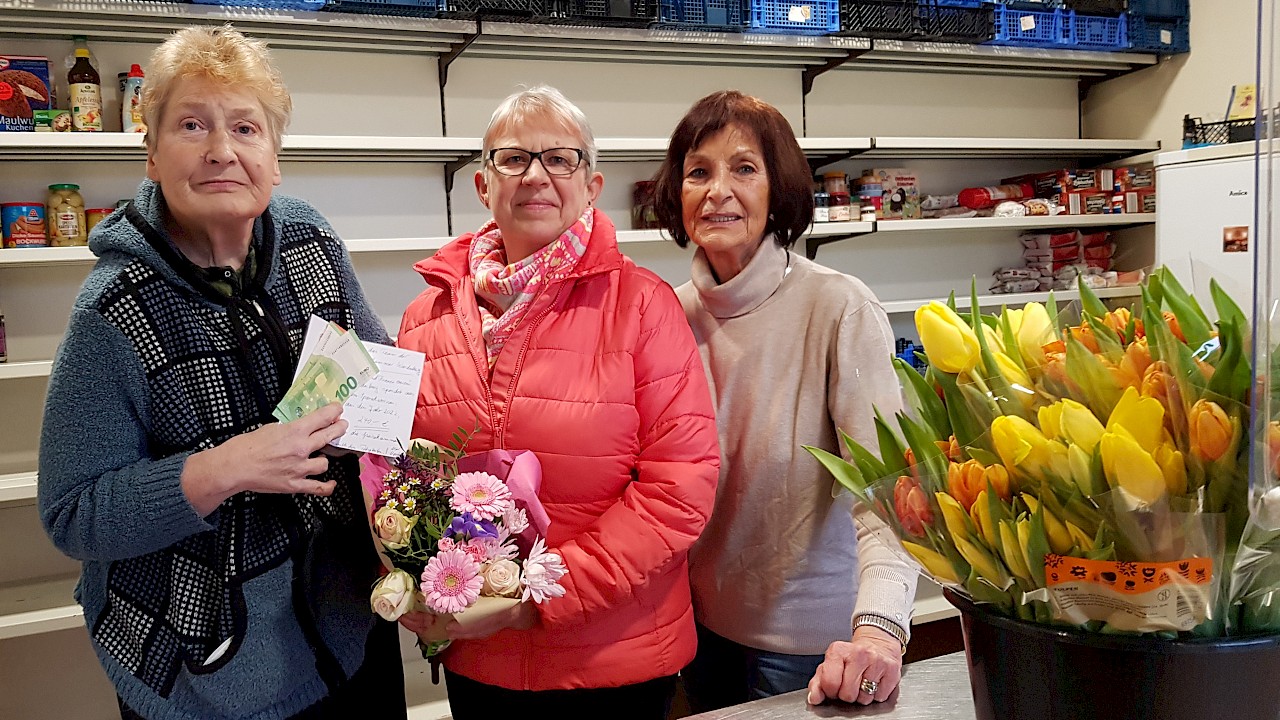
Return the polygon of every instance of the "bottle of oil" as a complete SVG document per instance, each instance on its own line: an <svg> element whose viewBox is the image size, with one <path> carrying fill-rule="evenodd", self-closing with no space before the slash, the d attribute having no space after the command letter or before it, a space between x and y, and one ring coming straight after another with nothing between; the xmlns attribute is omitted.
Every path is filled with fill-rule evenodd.
<svg viewBox="0 0 1280 720"><path fill-rule="evenodd" d="M87 47L77 46L75 53L75 62L68 73L68 84L73 130L97 132L102 131L102 101L100 76L90 61L90 54Z"/></svg>

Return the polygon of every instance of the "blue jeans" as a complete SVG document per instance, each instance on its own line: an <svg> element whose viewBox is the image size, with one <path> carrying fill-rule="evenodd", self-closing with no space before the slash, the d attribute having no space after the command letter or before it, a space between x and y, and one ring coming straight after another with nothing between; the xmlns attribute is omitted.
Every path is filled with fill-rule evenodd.
<svg viewBox="0 0 1280 720"><path fill-rule="evenodd" d="M699 624L697 628L698 648L694 661L681 672L681 680L692 713L701 713L806 688L823 659L824 655L793 655L760 650L742 645L715 634Z"/></svg>

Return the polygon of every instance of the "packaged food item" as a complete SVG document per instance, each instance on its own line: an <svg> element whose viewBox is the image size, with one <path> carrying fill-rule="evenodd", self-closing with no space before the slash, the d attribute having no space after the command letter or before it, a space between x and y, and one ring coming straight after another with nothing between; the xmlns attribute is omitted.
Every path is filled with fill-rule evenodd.
<svg viewBox="0 0 1280 720"><path fill-rule="evenodd" d="M53 106L49 62L47 58L34 56L0 56L0 132L33 132L35 128L34 113L39 110L50 110Z"/></svg>
<svg viewBox="0 0 1280 720"><path fill-rule="evenodd" d="M1154 170L1151 166L1140 167L1135 166L1131 167L1122 167L1114 169L1114 181L1113 190L1118 191L1131 191L1146 188L1154 188L1155 182L1155 175Z"/></svg>
<svg viewBox="0 0 1280 720"><path fill-rule="evenodd" d="M844 192L829 193L829 221L834 222L847 222L852 220L852 212L851 199L849 193Z"/></svg>
<svg viewBox="0 0 1280 720"><path fill-rule="evenodd" d="M75 62L67 74L70 97L70 109L74 131L102 132L102 104L100 76L89 60L89 50L85 47L77 47L75 51Z"/></svg>
<svg viewBox="0 0 1280 720"><path fill-rule="evenodd" d="M1001 183L1032 184L1034 197L1053 198L1067 192L1080 191L1092 191L1111 192L1114 184L1114 175L1112 169L1064 169L1038 173L1033 173L1003 180Z"/></svg>
<svg viewBox="0 0 1280 720"><path fill-rule="evenodd" d="M86 228L87 232L91 232L96 225L114 212L114 208L94 208L85 210L86 220Z"/></svg>
<svg viewBox="0 0 1280 720"><path fill-rule="evenodd" d="M122 88L121 107L122 131L128 133L146 133L141 111L141 98L144 81L144 74L139 64L132 64Z"/></svg>
<svg viewBox="0 0 1280 720"><path fill-rule="evenodd" d="M1020 241L1024 248L1031 249L1044 249L1077 245L1077 231L1071 231L1054 233L1026 233L1020 236Z"/></svg>
<svg viewBox="0 0 1280 720"><path fill-rule="evenodd" d="M926 195L921 201L921 207L923 211L940 210L952 208L959 206L958 195L936 196L938 195Z"/></svg>
<svg viewBox="0 0 1280 720"><path fill-rule="evenodd" d="M1076 235L1079 245L1086 248L1099 246L1108 244L1111 235L1105 231L1086 233L1081 231L1077 231Z"/></svg>
<svg viewBox="0 0 1280 720"><path fill-rule="evenodd" d="M1108 206L1108 194L1096 191L1064 192L1060 197L1059 202L1069 215L1105 214Z"/></svg>
<svg viewBox="0 0 1280 720"><path fill-rule="evenodd" d="M1061 212L1061 208L1050 200L1042 198L1030 198L1021 201L1027 216L1052 216Z"/></svg>
<svg viewBox="0 0 1280 720"><path fill-rule="evenodd" d="M3 247L8 248L43 247L48 245L45 220L45 206L37 202L12 202L0 204L0 219L3 225Z"/></svg>
<svg viewBox="0 0 1280 720"><path fill-rule="evenodd" d="M828 193L824 192L816 192L814 195L814 210L813 223L830 222L830 197Z"/></svg>
<svg viewBox="0 0 1280 720"><path fill-rule="evenodd" d="M995 186L964 188L958 195L958 200L961 205L976 210L986 209L994 206L1001 201L1010 200L1018 200L1032 197L1034 191L1032 185L1025 183L1019 184L1006 184Z"/></svg>
<svg viewBox="0 0 1280 720"><path fill-rule="evenodd" d="M1027 209L1019 201L1001 201L995 207L992 213L993 217L1024 217L1027 213Z"/></svg>
<svg viewBox="0 0 1280 720"><path fill-rule="evenodd" d="M838 171L832 171L823 174L823 187L824 191L831 195L841 193L847 195L849 194L845 173Z"/></svg>
<svg viewBox="0 0 1280 720"><path fill-rule="evenodd" d="M864 203L860 205L860 221L865 222L874 222L876 219L876 209L874 205L870 203Z"/></svg>
<svg viewBox="0 0 1280 720"><path fill-rule="evenodd" d="M910 170L899 168L871 168L863 171L863 183L860 189L860 198L868 194L870 189L878 185L881 190L880 194L881 202L877 209L877 219L918 219L923 217L921 207L917 176ZM869 176L872 180L867 182Z"/></svg>
<svg viewBox="0 0 1280 720"><path fill-rule="evenodd" d="M72 128L72 120L69 112L65 110L54 109L50 110L34 110L35 132L69 132Z"/></svg>
<svg viewBox="0 0 1280 720"><path fill-rule="evenodd" d="M79 186L74 184L55 184L49 186L49 194L46 200L46 220L50 245L57 246L82 246L87 244L87 232L84 203L79 191Z"/></svg>

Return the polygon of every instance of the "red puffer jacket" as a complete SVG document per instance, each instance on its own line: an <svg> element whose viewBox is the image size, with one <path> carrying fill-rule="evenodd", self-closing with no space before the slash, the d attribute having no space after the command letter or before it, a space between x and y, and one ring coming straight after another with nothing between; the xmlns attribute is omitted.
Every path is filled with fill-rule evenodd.
<svg viewBox="0 0 1280 720"><path fill-rule="evenodd" d="M713 410L701 360L682 310L670 286L619 253L613 224L598 209L586 253L572 270L552 278L504 346L489 378L478 309L467 261L472 235L464 235L415 267L430 286L406 310L398 337L400 346L424 352L427 358L412 435L444 442L459 428L481 428L470 439L468 450L527 449L536 452L544 471L540 496L552 519L546 544L565 558L567 595L538 606L540 622L528 631L504 630L483 641L456 641L443 657L448 669L474 680L511 689L537 690L614 687L675 674L693 658L696 644L687 568L687 550L701 533L714 502L720 456Z"/></svg>

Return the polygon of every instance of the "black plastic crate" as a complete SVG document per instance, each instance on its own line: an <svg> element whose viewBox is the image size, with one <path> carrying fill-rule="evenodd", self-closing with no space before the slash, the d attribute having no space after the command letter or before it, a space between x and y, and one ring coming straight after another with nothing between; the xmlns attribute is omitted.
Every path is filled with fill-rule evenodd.
<svg viewBox="0 0 1280 720"><path fill-rule="evenodd" d="M1125 12L1127 4L1127 0L1066 0L1066 8L1080 13L1089 14L1118 15Z"/></svg>
<svg viewBox="0 0 1280 720"><path fill-rule="evenodd" d="M938 42L979 43L991 40L994 36L993 12L990 6L970 7L950 3L940 4L930 0L915 1L877 0L841 0L841 34L868 38Z"/></svg>
<svg viewBox="0 0 1280 720"><path fill-rule="evenodd" d="M657 26L665 28L697 30L742 31L747 24L749 16L749 0L659 0L659 19Z"/></svg>
<svg viewBox="0 0 1280 720"><path fill-rule="evenodd" d="M438 12L438 5L437 0L328 0L322 10L329 12L406 16L419 17L435 17Z"/></svg>
<svg viewBox="0 0 1280 720"><path fill-rule="evenodd" d="M1183 148L1205 145L1213 145L1253 141L1257 133L1266 129L1265 123L1258 123L1254 119L1221 121L1204 123L1198 118L1184 116L1183 125Z"/></svg>
<svg viewBox="0 0 1280 720"><path fill-rule="evenodd" d="M547 15L540 17L539 21L553 24L598 27L646 27L658 20L658 0L545 0L544 8Z"/></svg>
<svg viewBox="0 0 1280 720"><path fill-rule="evenodd" d="M545 0L440 0L439 16L444 18L463 19L473 19L479 16L496 20L533 22L539 17L547 16Z"/></svg>
<svg viewBox="0 0 1280 720"><path fill-rule="evenodd" d="M1189 18L1189 0L1129 0L1127 9L1130 14L1152 17L1183 19Z"/></svg>

